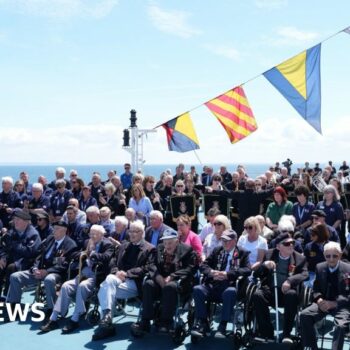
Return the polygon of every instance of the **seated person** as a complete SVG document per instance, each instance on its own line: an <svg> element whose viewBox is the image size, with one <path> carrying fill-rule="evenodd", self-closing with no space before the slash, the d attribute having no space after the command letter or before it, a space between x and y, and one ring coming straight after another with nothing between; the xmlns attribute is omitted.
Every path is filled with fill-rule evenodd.
<svg viewBox="0 0 350 350"><path fill-rule="evenodd" d="M157 246L156 260L149 268L150 277L143 286L143 306L142 310L141 321L132 325L132 332L139 334L143 334L150 331L150 320L154 319L155 314L154 305L155 300L160 298L161 309L160 318L160 326L159 330L162 332L168 332L173 323L173 319L176 309L178 297L177 281L181 278L181 292L184 296L191 293L194 276L197 270L196 264L197 260L196 254L189 245L179 242L178 236L176 231L172 229L168 229L163 234L162 243Z"/></svg>
<svg viewBox="0 0 350 350"><path fill-rule="evenodd" d="M237 247L237 233L230 229L224 231L221 236L222 246L216 247L200 268L204 275L202 284L195 286L193 290L193 296L195 303L195 319L198 321L191 331L191 335L202 337L210 332L210 327L208 319L206 301L223 302L221 318L215 337L220 338L226 337L226 331L227 323L233 320L234 307L237 299L236 281L239 276L249 276L250 272L248 255L250 254L244 250Z"/></svg>
<svg viewBox="0 0 350 350"><path fill-rule="evenodd" d="M52 313L54 304L56 299L56 285L64 281L66 277L69 264L72 257L72 253L76 251L77 245L71 238L66 235L67 231L67 224L61 221L54 224L54 233L48 237L42 245L42 252L36 260L33 266L28 270L16 272L11 275L10 280L10 285L7 297L7 303L21 303L22 287L33 285L40 281L44 282L47 306L46 315L48 316Z"/></svg>
<svg viewBox="0 0 350 350"><path fill-rule="evenodd" d="M124 241L118 249L116 257L111 272L100 286L98 297L102 312L102 318L99 327L94 331L93 340L97 340L106 338L115 334L115 327L112 323L113 315L113 311L115 308L116 299L126 299L135 297L142 294L142 284L144 276L150 263L154 262L155 252L155 247L144 239L144 225L140 220L130 224L129 236L131 241Z"/></svg>
<svg viewBox="0 0 350 350"><path fill-rule="evenodd" d="M247 233L241 235L239 239L237 244L239 248L243 249L249 252L249 265L252 270L256 270L260 265L263 260L265 254L268 249L267 240L260 235L260 226L257 218L253 216L245 220L244 225L244 233Z"/></svg>
<svg viewBox="0 0 350 350"><path fill-rule="evenodd" d="M145 240L152 244L153 246L157 246L161 241L160 240L164 231L170 228L170 227L164 224L163 221L163 215L160 211L156 210L152 210L150 213L150 226L146 228L145 235Z"/></svg>
<svg viewBox="0 0 350 350"><path fill-rule="evenodd" d="M21 209L17 208L13 212L13 228L8 230L4 229L1 239L0 254L0 295L3 285L4 287L3 294L7 295L10 278L10 276L13 272L27 270L32 266L36 258L40 252L40 245L41 241L38 231L31 225L31 218L30 214Z"/></svg>
<svg viewBox="0 0 350 350"><path fill-rule="evenodd" d="M216 208L210 208L207 213L207 218L208 222L203 226L201 232L200 231L199 236L200 238L202 243L204 243L205 239L209 234L213 233L215 228L213 223L217 215L221 214L220 210Z"/></svg>
<svg viewBox="0 0 350 350"><path fill-rule="evenodd" d="M41 332L48 332L54 329L58 328L58 317L60 313L64 317L68 311L70 302L75 294L75 306L73 314L68 323L63 329L62 333L66 334L70 333L79 327L79 319L82 314L86 313L86 308L85 303L92 294L95 287L100 281L104 279L109 271L109 263L114 251L114 247L107 238L104 238L105 231L103 227L99 225L92 225L90 232L90 239L88 240L86 250L79 255L81 263L80 272L76 278L65 282L62 286L58 297L48 323L41 327ZM82 259L85 255L86 259ZM100 265L98 269L95 268Z"/></svg>
<svg viewBox="0 0 350 350"><path fill-rule="evenodd" d="M349 299L350 269L350 264L340 261L342 255L340 244L335 242L329 242L324 247L324 254L326 261L318 264L316 267L316 276L313 287L313 303L308 307L302 311L300 316L302 344L305 349L308 348L314 350L318 349L315 328L315 323L321 320L329 314L333 315L335 328L333 335L332 350L343 350L345 332L348 332L350 321Z"/></svg>
<svg viewBox="0 0 350 350"><path fill-rule="evenodd" d="M294 250L294 239L287 233L280 233L276 239L276 248L267 251L264 261L253 275L262 279L262 287L255 292L252 297L252 301L254 306L259 334L256 340L262 340L266 341L273 340L274 332L270 318L269 305L274 305L275 301L274 292L275 290L273 280L273 271L276 270L277 277L278 297L278 307L284 306L284 310L283 343L292 343L290 336L294 323L294 320L297 313L298 299L297 288L302 282L308 278L306 258L302 255Z"/></svg>
<svg viewBox="0 0 350 350"><path fill-rule="evenodd" d="M115 230L110 234L112 235L108 237L113 244L114 245L118 245L124 241L128 241L129 240L128 227L129 223L126 217L124 216L117 216L114 220L115 226Z"/></svg>
<svg viewBox="0 0 350 350"><path fill-rule="evenodd" d="M315 273L316 265L321 262L325 262L324 253L324 244L328 243L329 237L329 233L327 229L326 225L319 223L312 226L311 233L311 241L305 246L304 250L304 254L307 260L309 273L309 279L305 283L306 286L312 288L315 277Z"/></svg>

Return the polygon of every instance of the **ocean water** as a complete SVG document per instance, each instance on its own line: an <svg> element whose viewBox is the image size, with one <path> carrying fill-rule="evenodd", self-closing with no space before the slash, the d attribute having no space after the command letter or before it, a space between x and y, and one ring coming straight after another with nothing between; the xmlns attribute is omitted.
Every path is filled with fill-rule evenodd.
<svg viewBox="0 0 350 350"><path fill-rule="evenodd" d="M57 166L63 166L66 170L66 178L68 178L70 170L74 169L78 171L78 176L82 178L85 182L90 182L92 175L92 173L96 171L100 173L103 180L107 178L107 174L109 170L116 170L118 175L122 174L124 171L122 164L118 165L63 165L59 164L57 165L0 165L0 177L6 176L10 176L15 180L17 180L21 171L25 171L29 174L30 182L32 183L37 181L39 175L43 175L50 181L55 178L55 170ZM156 165L144 165L144 175L151 175L158 179L160 174L166 169L170 169L174 175L177 164L160 164ZM267 163L265 164L242 164L244 165L249 176L254 178L264 173L271 165ZM226 165L229 172L235 171L238 164L223 164ZM297 170L298 167L303 167L303 163L297 163L292 165L292 172ZM198 164L194 164L199 175L202 171L203 165ZM207 164L213 167L214 171L215 172L219 170L221 164ZM189 171L192 164L185 164L186 171ZM338 169L340 165L335 163L336 168ZM315 166L312 162L310 166ZM321 163L321 167L325 164Z"/></svg>

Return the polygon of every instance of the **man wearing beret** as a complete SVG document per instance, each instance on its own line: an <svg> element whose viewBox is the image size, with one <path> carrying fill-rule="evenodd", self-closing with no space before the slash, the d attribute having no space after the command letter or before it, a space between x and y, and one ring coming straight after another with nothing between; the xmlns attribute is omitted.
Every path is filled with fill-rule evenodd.
<svg viewBox="0 0 350 350"><path fill-rule="evenodd" d="M208 318L206 301L214 301L223 303L220 323L217 331L215 335L216 338L225 338L227 323L233 321L233 316L234 308L237 298L236 282L239 277L248 277L251 272L249 265L249 252L240 249L236 246L237 242L237 233L233 230L229 229L224 231L221 237L222 245L215 248L202 265L200 269L203 274L203 283L194 287L193 292L193 296L195 303L195 316L197 323L191 331L191 335L197 337L202 337L210 332L210 328Z"/></svg>
<svg viewBox="0 0 350 350"><path fill-rule="evenodd" d="M41 245L41 255L38 256L33 266L28 270L13 273L10 278L10 285L7 300L8 303L20 303L21 299L22 289L23 287L35 284L40 281L44 282L47 306L46 314L50 315L53 309L54 303L56 299L56 284L64 281L72 254L76 250L77 246L75 242L71 238L66 235L67 229L67 224L61 221L54 224L54 233L47 238Z"/></svg>
<svg viewBox="0 0 350 350"><path fill-rule="evenodd" d="M300 284L308 278L308 274L306 258L302 255L294 250L295 242L289 233L280 233L276 239L276 248L267 250L264 261L254 274L255 277L259 277L262 282L262 287L255 292L252 297L258 328L258 332L257 341L268 341L273 340L274 332L270 318L269 305L274 305L275 301L275 290L273 280L273 271L276 270L278 301L278 307L284 306L284 317L282 342L288 344L293 343L291 336L298 305L298 296L297 289Z"/></svg>
<svg viewBox="0 0 350 350"><path fill-rule="evenodd" d="M14 228L8 231L1 236L0 257L0 290L1 290L3 281L5 280L3 294L6 295L8 288L10 275L14 272L29 269L32 265L36 257L40 251L39 247L40 247L41 240L39 235L35 228L31 224L31 215L21 209L16 208L13 213L13 222Z"/></svg>

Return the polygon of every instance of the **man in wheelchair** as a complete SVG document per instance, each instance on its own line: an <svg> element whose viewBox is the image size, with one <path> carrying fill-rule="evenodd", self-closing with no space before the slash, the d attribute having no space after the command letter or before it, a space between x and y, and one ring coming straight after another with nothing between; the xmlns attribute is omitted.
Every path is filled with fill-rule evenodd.
<svg viewBox="0 0 350 350"><path fill-rule="evenodd" d="M233 230L229 229L224 231L221 237L222 242L222 246L216 247L202 265L200 269L203 274L203 282L199 285L195 286L193 290L193 296L195 303L195 315L196 323L190 334L195 337L202 337L210 334L210 325L208 319L208 308L207 301L219 302L223 303L222 307L221 318L215 337L220 338L226 337L226 331L227 323L233 320L234 307L237 299L236 281L240 276L247 277L251 272L249 265L249 252L240 249L236 246L237 242L237 233Z"/></svg>
<svg viewBox="0 0 350 350"><path fill-rule="evenodd" d="M178 292L183 296L190 295L193 284L194 276L197 270L197 255L190 246L180 242L176 231L170 228L165 230L161 239L162 243L157 246L157 250L155 262L149 266L149 272L150 278L146 280L143 286L143 302L140 322L133 323L131 332L134 334L141 335L150 332L150 321L155 318L154 302L160 298L159 332L168 333L172 329L174 315L178 304ZM180 289L178 289L178 282L180 281Z"/></svg>
<svg viewBox="0 0 350 350"><path fill-rule="evenodd" d="M94 331L93 340L97 340L106 338L115 334L115 327L112 323L113 316L113 312L115 305L117 299L124 299L133 298L141 295L142 291L142 283L145 275L150 264L154 262L156 252L155 247L144 239L145 232L143 223L139 220L130 224L129 235L130 241L124 241L118 248L115 259L111 261L111 272L101 285L98 293L98 297L102 312L102 318L99 327Z"/></svg>
<svg viewBox="0 0 350 350"><path fill-rule="evenodd" d="M302 342L305 349L308 348L313 350L318 349L314 324L328 315L334 316L334 323L335 327L333 336L332 349L343 350L344 337L349 328L350 320L350 264L340 261L342 254L340 244L335 242L329 242L324 247L324 254L326 261L316 265L316 277L313 287L313 303L308 307L302 311L300 317Z"/></svg>
<svg viewBox="0 0 350 350"><path fill-rule="evenodd" d="M292 344L291 334L298 306L298 291L303 281L308 278L308 273L306 259L304 256L294 250L294 241L289 233L280 233L276 239L276 248L268 250L265 256L264 261L253 276L261 279L261 288L256 290L252 297L258 329L258 333L255 340L265 342L273 342L274 332L270 317L269 306L277 307L275 300L277 299L278 303L278 307L284 306L284 315L282 343Z"/></svg>
<svg viewBox="0 0 350 350"><path fill-rule="evenodd" d="M72 255L77 249L77 245L71 238L66 235L67 229L67 224L62 221L54 223L54 233L41 243L41 253L37 258L33 266L28 270L16 272L10 276L10 285L7 300L8 303L21 303L22 287L32 285L43 281L45 289L47 308L45 313L48 317L52 312L56 298L56 285L63 282L66 277L67 271Z"/></svg>
<svg viewBox="0 0 350 350"><path fill-rule="evenodd" d="M58 318L59 314L63 316L67 314L71 300L75 296L75 305L73 314L61 332L65 334L70 333L79 327L79 320L80 316L86 313L86 303L93 294L94 291L101 281L104 280L109 271L109 263L114 253L114 247L108 238L104 238L105 230L101 225L92 225L90 231L90 238L87 242L86 246L86 250L79 254L79 273L75 278L65 282L62 286L53 311L47 324L41 327L41 332L48 332L54 329L58 328Z"/></svg>

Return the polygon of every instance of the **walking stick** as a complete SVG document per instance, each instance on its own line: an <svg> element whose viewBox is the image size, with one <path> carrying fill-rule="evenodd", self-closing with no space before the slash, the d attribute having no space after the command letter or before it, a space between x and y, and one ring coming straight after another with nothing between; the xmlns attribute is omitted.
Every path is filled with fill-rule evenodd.
<svg viewBox="0 0 350 350"><path fill-rule="evenodd" d="M278 344L279 340L279 323L278 306L278 292L277 279L277 275L276 266L273 271L274 285L275 295L275 299L276 317L276 341Z"/></svg>

